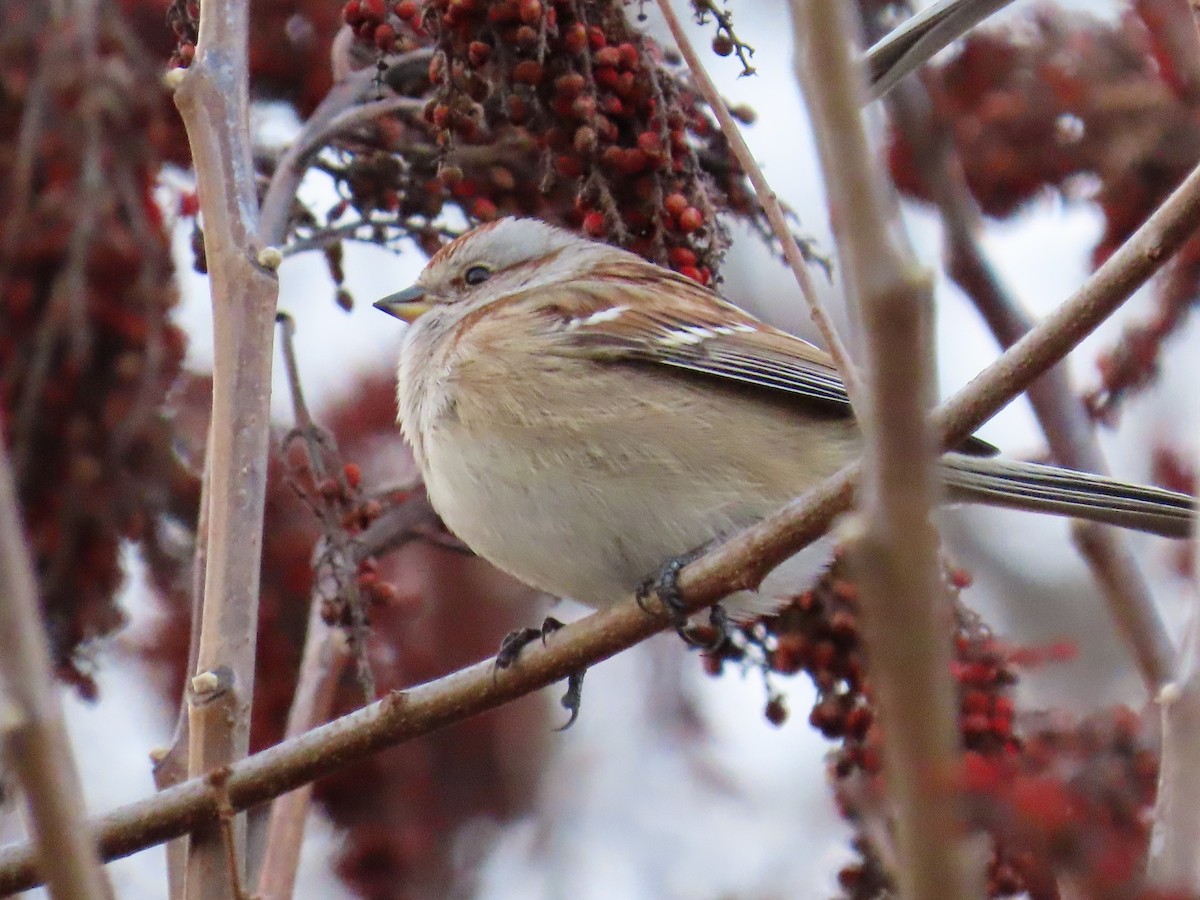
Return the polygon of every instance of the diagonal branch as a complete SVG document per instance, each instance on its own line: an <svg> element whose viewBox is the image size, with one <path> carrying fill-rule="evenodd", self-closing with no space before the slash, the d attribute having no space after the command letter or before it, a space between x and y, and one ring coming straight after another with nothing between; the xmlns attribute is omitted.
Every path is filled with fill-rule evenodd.
<svg viewBox="0 0 1200 900"><path fill-rule="evenodd" d="M379 702L229 767L228 796L235 809L245 809L345 766L380 749L460 721L545 686L621 651L663 629L667 622L646 615L633 600L589 616L526 648L515 666L496 673L487 661L420 687L390 694ZM1198 168L1077 292L932 415L936 433L943 447L957 444L1063 358L1143 285L1200 225L1200 172ZM775 566L826 532L834 518L852 504L859 466L851 465L766 519L682 569L679 582L686 608L697 611L732 592L755 586ZM193 780L103 816L94 826L103 859L114 859L210 825L216 808L214 794L204 777ZM36 851L28 843L0 849L0 895L39 884Z"/></svg>
<svg viewBox="0 0 1200 900"><path fill-rule="evenodd" d="M691 43L669 0L659 0L659 7L678 47L689 67L698 90L716 117L733 155L750 180L759 202L773 229L808 307L811 317L836 365L852 401L858 397L858 376L852 360L816 292L804 253L788 225L783 209L752 154L723 99Z"/></svg>
<svg viewBox="0 0 1200 900"><path fill-rule="evenodd" d="M947 128L935 121L928 92L922 82L913 79L897 86L889 97L894 125L902 131L932 198L942 223L946 271L972 302L1002 348L1008 348L1032 329L1034 320L1008 292L984 254L977 237L981 215L973 199ZM1175 650L1145 581L1123 535L1117 529L1079 521L1072 527L1076 545L1089 565L1117 627L1128 647L1151 697L1173 676ZM1105 475L1108 469L1091 420L1072 388L1065 363L1049 370L1029 387L1027 394L1054 458L1062 465Z"/></svg>

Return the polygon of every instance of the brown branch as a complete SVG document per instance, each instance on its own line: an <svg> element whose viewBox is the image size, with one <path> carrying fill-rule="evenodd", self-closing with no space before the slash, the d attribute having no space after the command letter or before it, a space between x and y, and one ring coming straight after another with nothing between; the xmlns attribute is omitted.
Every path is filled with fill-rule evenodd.
<svg viewBox="0 0 1200 900"><path fill-rule="evenodd" d="M403 740L423 735L521 696L622 651L663 628L666 622L646 615L632 600L591 615L526 648L515 666L496 673L487 661L409 691L394 692L375 704L235 764L229 769L230 801L237 810L262 802ZM932 415L941 445L955 446L1063 358L1152 276L1200 224L1200 172L1198 168L1079 290ZM697 611L734 591L755 587L770 570L827 531L834 517L848 508L853 500L858 464L850 465L771 516L682 569L679 582L686 608ZM101 817L94 825L103 858L114 859L212 824L215 806L207 779L195 779ZM25 889L40 883L35 849L27 843L0 849L0 894Z"/></svg>
<svg viewBox="0 0 1200 900"><path fill-rule="evenodd" d="M698 90L716 117L733 155L750 180L759 201L773 229L810 312L811 317L835 363L852 400L858 396L858 376L852 360L816 292L803 251L789 228L782 208L744 139L725 102L688 37L669 0L657 0L673 38L689 67Z"/></svg>
<svg viewBox="0 0 1200 900"><path fill-rule="evenodd" d="M342 521L349 508L341 498L352 495L343 468L339 465L334 475L340 494L334 498L320 497L314 507L321 525L324 549L318 554L316 567L319 583L324 573L328 573L332 581L335 595L349 613L350 649L356 660L357 671L365 702L372 702L377 695L367 653L368 628L365 600L357 584L357 565L361 560L353 550L354 541ZM288 314L280 313L277 317L282 337L282 354L293 403L295 426L291 434L303 441L314 486L321 485L330 475L323 456L323 448L332 448L336 457L336 446L331 436L313 422L304 398L294 346L294 321Z"/></svg>
<svg viewBox="0 0 1200 900"><path fill-rule="evenodd" d="M933 397L932 283L891 221L897 201L888 192L869 146L860 111L866 86L853 54L853 4L813 0L792 0L797 79L804 92L820 156L839 260L847 292L859 311L867 360L861 505L861 530L853 531L851 563L860 580L868 664L881 720L887 789L895 814L898 859L892 873L903 899L970 898L983 878L971 870L956 806L953 780L960 754L956 690L951 674L951 612L939 573L938 537L929 517L938 497L934 443L927 416Z"/></svg>
<svg viewBox="0 0 1200 900"><path fill-rule="evenodd" d="M253 685L268 441L271 354L278 283L273 273L258 266L254 258L258 209L249 131L248 70L248 4L234 0L206 0L202 7L196 55L190 68L181 75L175 98L188 134L203 219L213 307L215 353L209 455L208 563L205 575L203 618L189 713L189 774L194 777L227 767L247 753ZM228 857L218 829L211 824L191 836L185 873L185 894L192 900L228 897ZM236 868L243 868L243 827L238 822Z"/></svg>
<svg viewBox="0 0 1200 900"><path fill-rule="evenodd" d="M353 71L343 80L333 86L307 120L302 130L280 157L263 198L259 229L259 240L263 246L279 246L286 237L289 214L300 183L309 167L312 157L343 131L395 111L419 112L423 107L423 101L404 97L388 97L372 103L360 104L378 82L378 74L373 67ZM392 59L393 66L427 65L432 49L422 48Z"/></svg>
<svg viewBox="0 0 1200 900"><path fill-rule="evenodd" d="M931 114L929 92L917 78L899 84L889 97L894 125L902 131L925 183L929 188L943 228L945 270L973 304L1002 348L1006 350L1033 328L1033 318L1005 288L976 239L981 219L947 129ZM1174 671L1174 649L1148 586L1119 530L1079 521L1073 529L1076 544L1090 568L1121 636L1125 640L1150 695L1154 696ZM1054 458L1067 467L1104 474L1109 471L1096 436L1093 423L1071 386L1066 364L1055 365L1029 387L1027 394Z"/></svg>
<svg viewBox="0 0 1200 900"><path fill-rule="evenodd" d="M191 571L189 653L185 673L196 673L204 602L204 583L207 561L210 455L212 442L211 429L205 447L205 464L201 479L201 487ZM154 750L151 754L152 774L156 790L160 791L185 781L188 776L189 710L188 691L186 685L181 696L174 732L169 747ZM182 900L184 888L184 869L186 864L187 842L184 838L171 842L167 848L167 860L169 897L173 900Z"/></svg>
<svg viewBox="0 0 1200 900"><path fill-rule="evenodd" d="M44 868L54 900L99 900L111 894L99 864L98 851L83 815L82 794L53 680L50 654L40 615L33 564L24 536L10 464L4 447L0 445L0 702L0 740L4 761L11 767L21 785L39 855L48 863Z"/></svg>
<svg viewBox="0 0 1200 900"><path fill-rule="evenodd" d="M286 739L297 738L329 720L338 683L350 657L343 633L327 625L322 617L320 597L313 594L303 656L285 734ZM275 799L271 807L257 889L258 895L269 900L282 900L293 896L295 881L312 794L312 782Z"/></svg>

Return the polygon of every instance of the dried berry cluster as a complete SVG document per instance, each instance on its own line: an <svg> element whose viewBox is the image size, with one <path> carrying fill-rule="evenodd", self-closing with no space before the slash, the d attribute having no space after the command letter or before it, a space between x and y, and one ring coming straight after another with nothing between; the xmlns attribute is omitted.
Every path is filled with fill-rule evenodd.
<svg viewBox="0 0 1200 900"><path fill-rule="evenodd" d="M927 81L934 98L934 115L952 137L971 189L986 214L1005 218L1051 190L1069 200L1088 199L1097 203L1107 224L1093 255L1098 266L1135 230L1200 159L1200 119L1194 97L1189 97L1167 61L1158 32L1146 29L1133 13L1114 24L1056 10L1043 12L1008 29L986 29L972 34L952 60L933 69ZM1112 418L1122 397L1154 380L1162 340L1176 331L1200 294L1200 250L1194 240L1187 245L1156 288L1158 308L1147 323L1131 327L1122 341L1099 361L1102 386L1088 400L1095 416ZM895 183L912 196L927 199L931 196L908 147L897 131L890 150L890 166ZM1147 15L1154 4L1134 4Z"/></svg>
<svg viewBox="0 0 1200 900"><path fill-rule="evenodd" d="M343 13L359 40L380 52L399 53L432 47L427 79L397 78L411 96L427 98L423 121L380 123L374 152L362 146L344 166L332 170L357 214L380 232L393 225L416 233L428 251L436 247L439 235L426 226L450 203L475 220L488 220L504 214L533 214L628 248L705 283L713 277L724 244L717 209L759 222L759 211L707 110L674 70L664 65L661 51L629 23L622 4L604 0L348 0ZM347 211L341 206L324 220L331 225Z"/></svg>
<svg viewBox="0 0 1200 900"><path fill-rule="evenodd" d="M169 431L159 408L184 354L184 337L167 319L176 300L167 232L152 194L161 158L172 150L165 98L156 88L156 68L111 17L99 16L93 33L80 21L51 22L51 7L41 4L0 5L0 167L0 259L0 422L12 459L29 542L33 552L55 658L63 675L91 690L77 653L82 643L113 630L123 619L112 597L122 578L117 552L122 539L155 540L176 473Z"/></svg>
<svg viewBox="0 0 1200 900"><path fill-rule="evenodd" d="M1060 646L1032 652L1003 646L955 597L957 623L952 674L958 687L960 731L965 752L960 786L966 823L992 836L988 896L1052 897L1057 876L1067 875L1095 889L1089 896L1135 896L1146 842L1146 814L1152 805L1158 754L1134 715L1121 709L1082 723L1045 717L1023 726L1017 717L1012 696L1019 666L1051 662L1071 651ZM845 896L864 899L888 896L892 889L871 836L887 832L866 826L884 808L881 733L874 714L872 687L866 673L856 584L847 577L845 562L839 557L830 572L776 615L759 621L756 632L758 645L769 647L767 662L772 672L809 674L818 692L809 723L837 745L829 757L829 770L842 814L860 829L854 845L861 858L838 873ZM950 578L955 594L971 580L958 570ZM742 659L741 650L726 647L724 659ZM722 659L709 659L712 670L719 670Z"/></svg>

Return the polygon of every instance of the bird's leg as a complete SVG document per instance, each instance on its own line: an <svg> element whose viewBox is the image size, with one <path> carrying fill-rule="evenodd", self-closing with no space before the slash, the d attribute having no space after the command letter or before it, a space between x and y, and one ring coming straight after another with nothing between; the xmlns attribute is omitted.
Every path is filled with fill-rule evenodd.
<svg viewBox="0 0 1200 900"><path fill-rule="evenodd" d="M530 643L539 639L545 644L547 636L563 627L563 623L552 617L546 617L540 629L529 627L513 630L503 640L495 659L495 670L507 669L515 662L523 648ZM574 724L579 714L581 705L583 681L587 669L582 669L568 674L566 691L560 700L561 705L570 713L567 723L554 730L564 731Z"/></svg>
<svg viewBox="0 0 1200 900"><path fill-rule="evenodd" d="M635 594L638 605L649 614L653 611L646 604L651 595L657 596L677 634L687 643L713 653L728 640L730 624L723 608L717 603L710 608L710 624L716 632L715 637L707 641L699 639L692 633L678 582L679 574L685 566L704 555L712 545L706 544L681 555L668 559L656 574L644 581Z"/></svg>

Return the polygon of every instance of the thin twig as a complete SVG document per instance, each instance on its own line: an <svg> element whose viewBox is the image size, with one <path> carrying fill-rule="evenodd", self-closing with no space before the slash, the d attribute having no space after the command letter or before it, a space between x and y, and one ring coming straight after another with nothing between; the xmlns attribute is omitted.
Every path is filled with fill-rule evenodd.
<svg viewBox="0 0 1200 900"><path fill-rule="evenodd" d="M927 89L919 79L911 79L898 86L889 96L893 119L913 151L913 158L931 192L943 228L945 269L977 309L1001 347L1006 350L1033 328L1032 316L1008 293L980 246L977 236L981 219L947 129L934 120ZM1089 523L1077 523L1073 532L1078 547L1090 567L1118 629L1129 648L1150 696L1154 696L1174 672L1174 648L1145 580L1119 531ZM1052 368L1030 386L1027 394L1054 458L1063 466L1107 475L1107 466L1091 420L1071 386L1065 363Z"/></svg>
<svg viewBox="0 0 1200 900"><path fill-rule="evenodd" d="M335 597L344 602L350 617L350 645L357 664L357 672L366 703L376 699L375 684L367 653L368 626L364 600L356 579L358 559L353 548L354 541L341 522L346 510L338 500L322 498L315 506L324 539L323 552L317 557L318 582L323 571L330 573ZM294 320L282 312L276 317L280 326L282 354L293 403L295 426L292 433L303 441L314 485L319 485L329 477L322 448L336 449L332 436L315 425L305 402L294 345ZM340 489L340 496L349 496L350 489L340 465L334 475Z"/></svg>
<svg viewBox="0 0 1200 900"><path fill-rule="evenodd" d="M84 817L82 794L52 676L50 652L41 622L33 564L24 537L12 473L5 448L0 444L0 704L0 742L5 760L21 783L32 829L54 900L99 900L111 895L99 864L97 849Z"/></svg>
<svg viewBox="0 0 1200 900"><path fill-rule="evenodd" d="M207 0L202 4L196 56L182 76L174 97L187 131L204 222L214 325L213 413L210 421L208 559L205 577L203 616L189 717L189 774L193 777L221 769L246 756L254 680L257 619L269 433L270 370L278 283L273 273L255 264L258 201L249 133L248 58L248 4L231 0ZM185 895L191 900L215 900L228 897L228 858L218 829L211 826L191 835L185 873ZM235 826L237 849L234 861L240 872L244 866L244 824L240 816Z"/></svg>
<svg viewBox="0 0 1200 900"><path fill-rule="evenodd" d="M892 874L905 900L965 900L976 895L982 876L970 870L961 824L956 814L953 778L960 752L955 685L951 676L951 614L939 573L938 538L929 516L936 502L935 445L926 418L933 396L932 279L890 226L895 200L888 194L870 150L860 112L866 84L853 54L852 4L813 0L792 0L796 73L806 99L822 165L840 266L849 296L859 311L867 359L867 392L861 418L865 440L861 501L861 531L854 534L851 560L860 582L869 669L882 725L887 790L896 821L898 859Z"/></svg>
<svg viewBox="0 0 1200 900"><path fill-rule="evenodd" d="M754 158L725 102L688 37L669 0L658 0L658 4L674 40L688 65L698 90L716 117L732 153L749 179L780 244L815 324L840 374L853 402L859 395L859 378L850 356L818 296L803 252L789 228L782 207Z"/></svg>
<svg viewBox="0 0 1200 900"><path fill-rule="evenodd" d="M334 85L306 121L302 130L280 157L263 198L259 227L259 240L263 246L279 246L286 237L289 214L299 186L313 156L341 132L394 111L418 112L423 106L422 101L404 97L390 97L370 103L358 105L377 85L378 77L373 67L353 71L342 81ZM426 64L432 52L429 48L422 48L395 58L392 65L401 66Z"/></svg>
<svg viewBox="0 0 1200 900"><path fill-rule="evenodd" d="M536 690L619 652L663 629L667 623L646 615L633 600L591 615L526 648L515 665L497 673L489 660L417 688L390 694L380 701L230 767L230 802L239 810L267 800L403 740L425 734ZM941 446L955 446L1065 356L1140 288L1200 225L1200 172L1197 168L1164 203L1066 302L932 414ZM685 608L696 611L733 592L755 587L769 571L826 532L834 518L852 504L859 466L852 463L776 513L685 567L678 578ZM117 858L212 824L215 803L205 779L195 779L107 814L94 826L103 859ZM27 843L0 849L0 895L40 884L36 851Z"/></svg>
<svg viewBox="0 0 1200 900"><path fill-rule="evenodd" d="M284 738L295 738L328 721L333 705L337 686L350 655L342 631L328 626L322 617L320 597L315 592L312 598L304 651ZM292 897L312 794L312 783L306 783L297 789L275 799L271 806L256 894L266 900L285 900Z"/></svg>
<svg viewBox="0 0 1200 900"><path fill-rule="evenodd" d="M1196 852L1200 842L1200 752L1200 605L1193 599L1182 643L1181 660L1177 680L1166 685L1156 698L1160 706L1162 729L1162 749L1147 871L1152 882L1162 888L1194 895L1200 888L1200 860ZM1200 549L1200 527L1194 541Z"/></svg>
<svg viewBox="0 0 1200 900"><path fill-rule="evenodd" d="M204 602L204 583L207 564L210 457L212 442L211 426L205 445L205 463L201 474L200 497L191 568L189 652L185 673L189 675L198 671L197 667ZM185 683L170 744L167 748L157 749L151 753L152 774L156 790L160 791L183 782L188 778L189 702L188 690ZM171 842L167 848L168 886L170 900L184 900L184 871L186 863L187 839L181 838Z"/></svg>
<svg viewBox="0 0 1200 900"><path fill-rule="evenodd" d="M1163 688L1157 699L1160 705L1162 729L1162 749L1147 871L1152 882L1161 887L1190 894L1200 891L1200 857L1196 854L1200 843L1200 764L1200 603L1194 595L1182 640L1179 668L1174 681ZM1194 552L1200 560L1200 523L1200 519L1194 525ZM1200 567L1193 567L1193 581L1200 580Z"/></svg>

